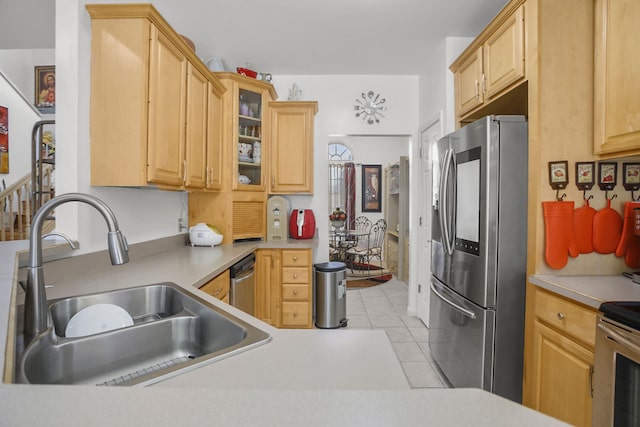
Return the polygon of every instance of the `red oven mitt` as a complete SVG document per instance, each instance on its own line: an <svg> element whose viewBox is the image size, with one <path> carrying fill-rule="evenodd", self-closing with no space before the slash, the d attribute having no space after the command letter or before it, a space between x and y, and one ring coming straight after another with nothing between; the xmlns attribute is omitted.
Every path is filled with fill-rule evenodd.
<svg viewBox="0 0 640 427"><path fill-rule="evenodd" d="M609 254L615 252L622 234L622 218L618 212L611 208L611 200L607 198L607 206L596 213L594 217L593 228L593 246L595 251L602 254Z"/></svg>
<svg viewBox="0 0 640 427"><path fill-rule="evenodd" d="M626 202L625 205L623 227L621 237L615 252L616 257L625 257L625 264L629 267L634 269L640 267L640 237L634 234L634 208L640 208L640 202Z"/></svg>
<svg viewBox="0 0 640 427"><path fill-rule="evenodd" d="M576 258L579 254L578 247L574 235L574 203L567 201L554 201L552 202L542 202L544 220L545 224L545 261L552 269L560 269L567 265L569 255Z"/></svg>
<svg viewBox="0 0 640 427"><path fill-rule="evenodd" d="M596 211L594 208L590 207L588 199L584 199L584 205L574 210L574 233L579 253L583 254L587 254L594 251L592 239L593 237L593 221Z"/></svg>

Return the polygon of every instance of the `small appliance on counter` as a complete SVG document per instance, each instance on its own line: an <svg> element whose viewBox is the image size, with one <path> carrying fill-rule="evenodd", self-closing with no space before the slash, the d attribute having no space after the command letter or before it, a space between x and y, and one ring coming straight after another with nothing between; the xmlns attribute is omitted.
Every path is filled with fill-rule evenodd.
<svg viewBox="0 0 640 427"><path fill-rule="evenodd" d="M287 240L287 227L289 216L289 201L285 197L279 196L273 196L268 199L266 216L267 220L267 241L281 241L283 242Z"/></svg>
<svg viewBox="0 0 640 427"><path fill-rule="evenodd" d="M297 209L292 211L289 223L289 231L291 238L298 239L311 239L314 237L316 224L314 215L312 210L308 209Z"/></svg>
<svg viewBox="0 0 640 427"><path fill-rule="evenodd" d="M223 240L223 236L216 227L209 225L205 223L199 223L189 228L189 239L192 246L215 246L220 244Z"/></svg>

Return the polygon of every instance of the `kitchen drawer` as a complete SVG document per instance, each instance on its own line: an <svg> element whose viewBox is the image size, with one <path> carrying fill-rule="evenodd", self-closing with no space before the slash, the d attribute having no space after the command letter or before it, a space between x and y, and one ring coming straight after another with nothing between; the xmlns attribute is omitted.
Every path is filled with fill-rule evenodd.
<svg viewBox="0 0 640 427"><path fill-rule="evenodd" d="M282 265L285 267L294 267L298 266L301 267L305 267L309 266L310 262L310 258L311 250L282 250Z"/></svg>
<svg viewBox="0 0 640 427"><path fill-rule="evenodd" d="M538 289L536 291L535 308L536 316L542 321L554 327L568 335L592 347L595 345L596 316L596 312L588 308L582 306L548 292Z"/></svg>
<svg viewBox="0 0 640 427"><path fill-rule="evenodd" d="M311 315L310 304L307 302L282 302L282 327L311 327Z"/></svg>
<svg viewBox="0 0 640 427"><path fill-rule="evenodd" d="M201 290L210 295L214 297L222 300L228 296L229 289L230 283L230 276L229 270L225 271L199 288Z"/></svg>
<svg viewBox="0 0 640 427"><path fill-rule="evenodd" d="M311 278L310 269L307 267L303 268L287 267L282 267L282 283L311 283Z"/></svg>
<svg viewBox="0 0 640 427"><path fill-rule="evenodd" d="M308 301L310 298L310 285L306 284L302 284L298 285L294 284L282 284L282 296L283 300L293 300Z"/></svg>

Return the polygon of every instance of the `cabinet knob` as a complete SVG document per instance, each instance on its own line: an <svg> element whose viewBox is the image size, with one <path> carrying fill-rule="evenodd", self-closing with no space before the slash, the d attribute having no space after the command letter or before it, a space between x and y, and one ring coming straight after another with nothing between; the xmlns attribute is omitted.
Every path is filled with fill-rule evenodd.
<svg viewBox="0 0 640 427"><path fill-rule="evenodd" d="M559 313L558 311L557 316L559 320L564 320L566 316L565 315L564 313L560 312Z"/></svg>
<svg viewBox="0 0 640 427"><path fill-rule="evenodd" d="M294 279L298 277L297 273L294 273L293 276Z"/></svg>
<svg viewBox="0 0 640 427"><path fill-rule="evenodd" d="M297 317L298 313L296 312L294 312L293 315L293 317Z"/></svg>
<svg viewBox="0 0 640 427"><path fill-rule="evenodd" d="M213 296L217 296L222 290L222 288L217 289L215 292L214 290Z"/></svg>
<svg viewBox="0 0 640 427"><path fill-rule="evenodd" d="M296 289L295 291L294 289L293 294L293 295L297 295L298 294Z"/></svg>
<svg viewBox="0 0 640 427"><path fill-rule="evenodd" d="M297 256L294 256L293 259L293 261L297 261L298 260Z"/></svg>

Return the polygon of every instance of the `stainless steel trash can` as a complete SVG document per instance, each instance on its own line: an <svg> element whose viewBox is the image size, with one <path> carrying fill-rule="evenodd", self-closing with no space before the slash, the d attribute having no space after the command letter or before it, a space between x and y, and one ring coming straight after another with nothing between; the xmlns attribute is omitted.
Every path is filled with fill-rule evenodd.
<svg viewBox="0 0 640 427"><path fill-rule="evenodd" d="M316 317L315 324L317 328L331 329L347 326L346 309L346 265L342 262L328 262L315 264L316 294Z"/></svg>

